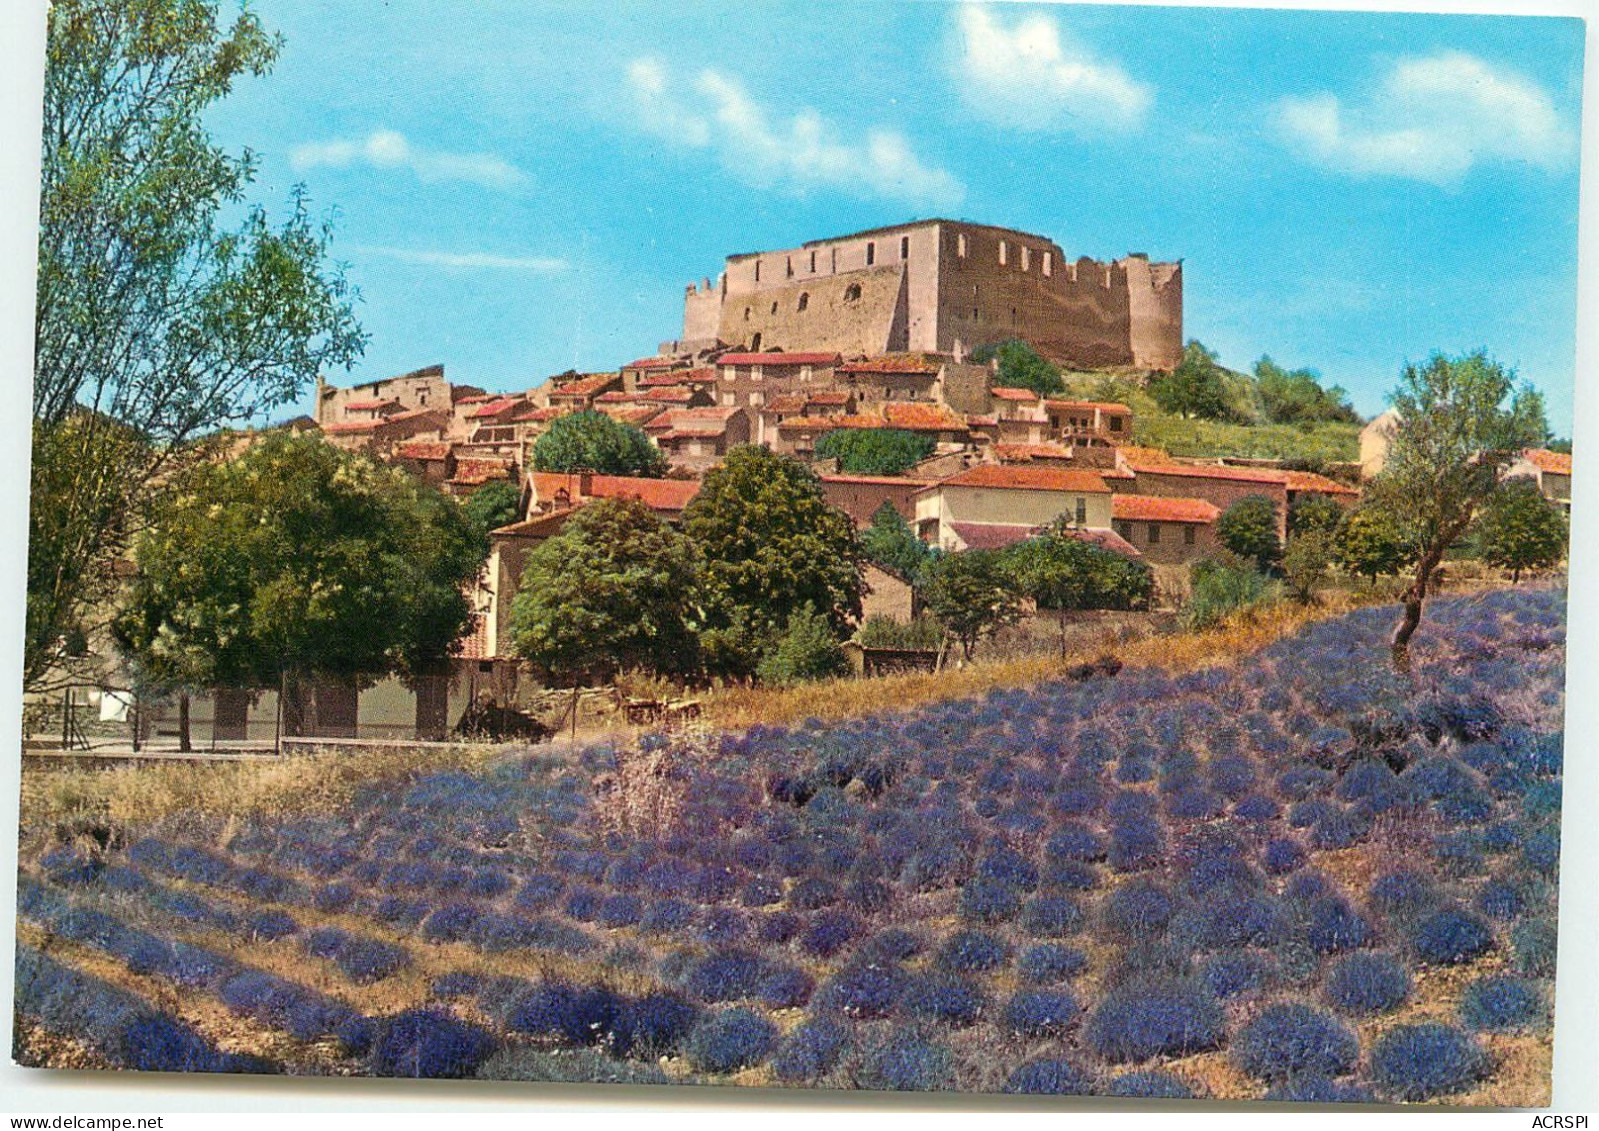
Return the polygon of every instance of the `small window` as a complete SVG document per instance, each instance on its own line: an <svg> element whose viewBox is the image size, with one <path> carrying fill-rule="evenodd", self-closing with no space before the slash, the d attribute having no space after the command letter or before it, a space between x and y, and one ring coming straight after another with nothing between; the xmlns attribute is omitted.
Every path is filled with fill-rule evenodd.
<svg viewBox="0 0 1599 1131"><path fill-rule="evenodd" d="M967 236L963 233L959 233L957 236L956 253L958 258L965 258L967 255Z"/></svg>
<svg viewBox="0 0 1599 1131"><path fill-rule="evenodd" d="M1021 271L1026 272L1030 271L1031 261L1031 249L1025 246L1021 250Z"/></svg>
<svg viewBox="0 0 1599 1131"><path fill-rule="evenodd" d="M798 296L797 306L797 310L801 312L806 310L808 306L808 301L809 297L807 292L803 292Z"/></svg>
<svg viewBox="0 0 1599 1131"><path fill-rule="evenodd" d="M1112 432L1121 432L1123 423L1122 418L1118 416L1112 416L1108 418L1108 430Z"/></svg>
<svg viewBox="0 0 1599 1131"><path fill-rule="evenodd" d="M1086 499L1079 497L1075 503L1075 520L1078 525L1086 525L1087 517Z"/></svg>
<svg viewBox="0 0 1599 1131"><path fill-rule="evenodd" d="M778 304L775 300L771 305L770 312L773 316L777 313L778 309Z"/></svg>
<svg viewBox="0 0 1599 1131"><path fill-rule="evenodd" d="M836 274L838 265L838 249L835 247L831 249L831 271Z"/></svg>
<svg viewBox="0 0 1599 1131"><path fill-rule="evenodd" d="M1002 240L999 242L998 261L1001 266L1007 265L1009 257L1008 241Z"/></svg>
<svg viewBox="0 0 1599 1131"><path fill-rule="evenodd" d="M751 317L752 313L752 308L747 306L744 312L744 320L749 321Z"/></svg>
<svg viewBox="0 0 1599 1131"><path fill-rule="evenodd" d="M1013 326L1018 324L1018 313L1017 308L1011 308L1011 315Z"/></svg>
<svg viewBox="0 0 1599 1131"><path fill-rule="evenodd" d="M973 322L977 321L979 317L979 313L978 308L974 307L971 312L971 318Z"/></svg>
<svg viewBox="0 0 1599 1131"><path fill-rule="evenodd" d="M792 256L786 258L785 267L786 273L786 277L793 278L794 272L792 261Z"/></svg>
<svg viewBox="0 0 1599 1131"><path fill-rule="evenodd" d="M907 260L909 256L910 242L908 235L901 238L900 248L901 260Z"/></svg>
<svg viewBox="0 0 1599 1131"><path fill-rule="evenodd" d="M849 284L844 293L844 301L849 302L856 302L860 300L862 294L860 285L856 283Z"/></svg>
<svg viewBox="0 0 1599 1131"><path fill-rule="evenodd" d="M979 297L979 285L975 283L972 286L972 292L971 296L973 300L977 300Z"/></svg>
<svg viewBox="0 0 1599 1131"><path fill-rule="evenodd" d="M1160 543L1161 529L1159 523L1150 523L1148 530L1148 542L1152 545Z"/></svg>
<svg viewBox="0 0 1599 1131"><path fill-rule="evenodd" d="M1131 523L1123 520L1119 520L1114 523L1114 527L1117 534L1125 540L1130 540L1132 535Z"/></svg>
<svg viewBox="0 0 1599 1131"><path fill-rule="evenodd" d="M866 256L865 261L867 266L872 266L875 261L875 242L868 241L866 245Z"/></svg>
<svg viewBox="0 0 1599 1131"><path fill-rule="evenodd" d="M814 250L810 252L809 261L809 267L810 273L814 274L817 269L817 254Z"/></svg>
<svg viewBox="0 0 1599 1131"><path fill-rule="evenodd" d="M1184 530L1184 544L1191 546L1196 543L1196 528L1192 525L1185 525Z"/></svg>
<svg viewBox="0 0 1599 1131"><path fill-rule="evenodd" d="M1044 251L1042 261L1042 274L1046 277L1051 277L1053 270L1053 259L1052 252Z"/></svg>
<svg viewBox="0 0 1599 1131"><path fill-rule="evenodd" d="M754 281L758 283L760 281L761 267L761 262L757 259L754 265Z"/></svg>

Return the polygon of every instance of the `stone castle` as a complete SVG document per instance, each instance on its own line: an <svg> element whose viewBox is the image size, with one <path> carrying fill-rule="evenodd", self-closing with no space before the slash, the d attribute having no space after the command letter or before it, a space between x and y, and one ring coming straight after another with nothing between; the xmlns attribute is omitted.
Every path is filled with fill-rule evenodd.
<svg viewBox="0 0 1599 1131"><path fill-rule="evenodd" d="M1082 367L1124 366L1167 371L1179 362L1183 347L1181 262L1154 263L1139 253L1107 263L1085 258L1068 261L1058 245L1042 236L988 225L933 219L808 242L797 248L731 255L720 278L686 288L682 340L664 345L665 352L688 354L730 344L752 351L833 351L849 356L920 352L959 356L978 345L1022 338L1055 360Z"/></svg>

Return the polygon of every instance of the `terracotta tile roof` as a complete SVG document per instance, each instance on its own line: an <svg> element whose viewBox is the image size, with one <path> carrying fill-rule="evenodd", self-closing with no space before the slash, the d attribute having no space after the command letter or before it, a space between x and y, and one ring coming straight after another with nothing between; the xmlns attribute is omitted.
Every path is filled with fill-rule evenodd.
<svg viewBox="0 0 1599 1131"><path fill-rule="evenodd" d="M640 387L650 387L680 385L714 384L716 380L715 368L710 367L652 373L641 378L639 382Z"/></svg>
<svg viewBox="0 0 1599 1131"><path fill-rule="evenodd" d="M807 403L823 406L842 406L848 404L851 399L851 394L844 391L817 391L809 394Z"/></svg>
<svg viewBox="0 0 1599 1131"><path fill-rule="evenodd" d="M1097 410L1107 413L1131 414L1131 410L1125 405L1112 402L1101 402L1055 399L1046 400L1046 406L1051 409L1067 411L1080 410L1090 411Z"/></svg>
<svg viewBox="0 0 1599 1131"><path fill-rule="evenodd" d="M662 414L666 409L660 405L631 403L619 404L597 405L599 411L620 423L641 427Z"/></svg>
<svg viewBox="0 0 1599 1131"><path fill-rule="evenodd" d="M422 418L431 418L436 420L441 424L446 420L448 415L443 409L421 407L389 415L381 419L382 424L393 424L418 420Z"/></svg>
<svg viewBox="0 0 1599 1131"><path fill-rule="evenodd" d="M1001 421L997 414L968 414L965 419L969 427L997 427Z"/></svg>
<svg viewBox="0 0 1599 1131"><path fill-rule="evenodd" d="M581 376L560 385L551 391L550 397L575 398L588 398L606 390L620 379L613 373L600 373Z"/></svg>
<svg viewBox="0 0 1599 1131"><path fill-rule="evenodd" d="M547 422L571 413L571 409L566 406L548 406L541 408L536 408L526 414L524 418L530 421Z"/></svg>
<svg viewBox="0 0 1599 1131"><path fill-rule="evenodd" d="M656 356L656 357L641 358L628 363L620 368L628 370L638 370L676 368L684 364L676 359Z"/></svg>
<svg viewBox="0 0 1599 1131"><path fill-rule="evenodd" d="M471 630L458 641L458 647L455 655L461 659L478 661L496 658L488 655L488 626L486 614L480 613L473 613Z"/></svg>
<svg viewBox="0 0 1599 1131"><path fill-rule="evenodd" d="M840 374L901 374L934 375L938 372L938 366L924 357L916 355L885 355L844 362L837 367Z"/></svg>
<svg viewBox="0 0 1599 1131"><path fill-rule="evenodd" d="M766 404L763 411L768 414L796 414L803 411L807 402L803 395L791 395L775 398Z"/></svg>
<svg viewBox="0 0 1599 1131"><path fill-rule="evenodd" d="M399 444L395 449L395 454L401 458L425 461L447 460L452 446L447 442L437 441L409 441Z"/></svg>
<svg viewBox="0 0 1599 1131"><path fill-rule="evenodd" d="M349 434L375 431L379 425L387 422L377 419L339 422L323 426L322 431L333 434Z"/></svg>
<svg viewBox="0 0 1599 1131"><path fill-rule="evenodd" d="M455 473L449 481L453 484L467 486L479 485L495 480L512 478L512 461L482 457L464 457L458 459Z"/></svg>
<svg viewBox="0 0 1599 1131"><path fill-rule="evenodd" d="M1001 443L994 444L992 452L1000 462L1023 463L1038 459L1070 459L1074 457L1071 450L1061 445L1052 443Z"/></svg>
<svg viewBox="0 0 1599 1131"><path fill-rule="evenodd" d="M893 428L911 431L956 432L967 432L967 421L941 405L916 402L884 402L873 412L838 418L839 427L870 428Z"/></svg>
<svg viewBox="0 0 1599 1131"><path fill-rule="evenodd" d="M996 386L991 389L992 396L1005 400L1021 402L1035 402L1040 399L1039 394L1031 389Z"/></svg>
<svg viewBox="0 0 1599 1131"><path fill-rule="evenodd" d="M381 399L379 400L351 401L345 404L346 411L382 411L386 409L400 407L395 399Z"/></svg>
<svg viewBox="0 0 1599 1131"><path fill-rule="evenodd" d="M1267 484L1286 487L1286 473L1271 469L1239 468L1210 465L1192 465L1172 463L1154 463L1128 458L1126 464L1135 472L1141 474L1153 474Z"/></svg>
<svg viewBox="0 0 1599 1131"><path fill-rule="evenodd" d="M453 404L458 406L480 404L499 399L499 395L486 393L478 393L451 399Z"/></svg>
<svg viewBox="0 0 1599 1131"><path fill-rule="evenodd" d="M547 537L559 532L569 517L576 512L578 506L569 506L530 516L517 522L496 529L490 532L491 536L514 537Z"/></svg>
<svg viewBox="0 0 1599 1131"><path fill-rule="evenodd" d="M1545 449L1527 449L1523 454L1525 458L1542 472L1550 474L1572 475L1572 454L1555 452Z"/></svg>
<svg viewBox="0 0 1599 1131"><path fill-rule="evenodd" d="M488 394L484 390L468 385L451 385L450 390L451 405L468 403L475 401L493 399L493 394Z"/></svg>
<svg viewBox="0 0 1599 1131"><path fill-rule="evenodd" d="M637 400L653 403L687 405L694 397L694 391L686 386L676 385L675 386L657 387L642 391L636 396Z"/></svg>
<svg viewBox="0 0 1599 1131"><path fill-rule="evenodd" d="M825 483L837 483L867 485L898 486L920 490L928 485L926 480L920 480L899 476L883 476L839 473L837 474L823 474L818 477Z"/></svg>
<svg viewBox="0 0 1599 1131"><path fill-rule="evenodd" d="M742 410L735 406L708 406L704 407L672 409L653 420L646 430L662 439L721 436L726 432L730 420Z"/></svg>
<svg viewBox="0 0 1599 1131"><path fill-rule="evenodd" d="M510 396L497 398L479 406L467 414L469 419L479 419L499 416L524 403L524 398L520 396Z"/></svg>
<svg viewBox="0 0 1599 1131"><path fill-rule="evenodd" d="M1322 475L1305 471L1292 470L1281 472L1286 478L1286 485L1289 490L1299 492L1308 492L1332 495L1357 496L1361 493L1355 488Z"/></svg>
<svg viewBox="0 0 1599 1131"><path fill-rule="evenodd" d="M589 476L587 495L581 494L581 475L573 473L532 472L529 476L535 499L547 503L564 490L571 500L602 498L638 498L656 511L679 513L697 493L700 486L700 480L660 479L596 475Z"/></svg>
<svg viewBox="0 0 1599 1131"><path fill-rule="evenodd" d="M984 463L976 465L927 488L962 487L1109 494L1109 489L1097 471L1084 469Z"/></svg>
<svg viewBox="0 0 1599 1131"><path fill-rule="evenodd" d="M1207 524L1215 521L1221 513L1219 508L1203 500L1187 498L1169 498L1116 493L1112 499L1112 517L1118 520L1174 522Z"/></svg>
<svg viewBox="0 0 1599 1131"><path fill-rule="evenodd" d="M624 390L614 390L601 394L594 398L596 405L605 404L626 403L635 400L638 394L628 392Z"/></svg>
<svg viewBox="0 0 1599 1131"><path fill-rule="evenodd" d="M1117 553L1130 558L1139 558L1143 556L1139 550L1112 530L1098 529L1081 529L1068 531L1069 536L1088 543L1102 549Z"/></svg>
<svg viewBox="0 0 1599 1131"><path fill-rule="evenodd" d="M841 359L838 353L806 352L768 352L766 353L732 353L721 355L716 364L720 366L748 366L759 365L764 366L837 365Z"/></svg>
<svg viewBox="0 0 1599 1131"><path fill-rule="evenodd" d="M1004 548L1026 540L1039 532L1041 528L1035 525L968 522L950 522L950 526L969 549L990 550Z"/></svg>

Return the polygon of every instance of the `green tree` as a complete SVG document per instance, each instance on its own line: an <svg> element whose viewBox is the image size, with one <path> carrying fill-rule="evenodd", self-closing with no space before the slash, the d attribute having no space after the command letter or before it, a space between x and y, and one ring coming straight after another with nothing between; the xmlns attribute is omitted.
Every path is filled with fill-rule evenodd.
<svg viewBox="0 0 1599 1131"><path fill-rule="evenodd" d="M841 472L852 474L895 476L902 474L917 463L933 454L936 446L932 437L899 429L875 428L841 428L824 433L816 442L815 454L822 458L837 458Z"/></svg>
<svg viewBox="0 0 1599 1131"><path fill-rule="evenodd" d="M1568 532L1567 521L1560 507L1544 497L1533 479L1517 477L1505 481L1477 520L1479 540L1484 560L1497 567L1512 570L1512 582L1519 582L1522 571L1551 568L1566 555Z"/></svg>
<svg viewBox="0 0 1599 1131"><path fill-rule="evenodd" d="M1375 507L1360 506L1346 516L1335 537L1333 548L1335 559L1348 571L1374 582L1378 576L1397 574L1413 557L1412 543L1405 527L1390 514Z"/></svg>
<svg viewBox="0 0 1599 1131"><path fill-rule="evenodd" d="M921 577L921 594L926 609L944 628L948 636L961 645L963 658L968 661L979 640L1020 619L1022 614L1022 593L1001 553L985 550L968 550L941 556L928 564Z"/></svg>
<svg viewBox="0 0 1599 1131"><path fill-rule="evenodd" d="M786 629L776 644L762 657L758 666L758 676L762 683L781 686L847 675L851 669L848 659L828 620L809 606L805 606L790 616Z"/></svg>
<svg viewBox="0 0 1599 1131"><path fill-rule="evenodd" d="M1183 417L1223 420L1232 415L1222 370L1216 355L1194 339L1188 343L1177 367L1170 373L1152 379L1148 390L1162 411Z"/></svg>
<svg viewBox="0 0 1599 1131"><path fill-rule="evenodd" d="M282 46L247 9L225 22L211 0L57 0L50 6L45 78L33 410L33 450L24 684L38 690L62 675L62 639L97 634L113 608L120 560L148 515L154 495L215 454L199 439L292 402L318 373L353 362L364 344L343 275L326 263L330 228L310 216L303 193L295 189L286 219L275 225L246 199L257 163L249 150L233 155L213 143L204 116L242 78L268 74ZM244 215L229 228L224 212Z"/></svg>
<svg viewBox="0 0 1599 1131"><path fill-rule="evenodd" d="M586 470L609 475L651 477L664 477L668 466L665 456L640 429L616 421L603 413L591 410L573 413L556 418L533 445L533 464L537 470L547 472L569 472Z"/></svg>
<svg viewBox="0 0 1599 1131"><path fill-rule="evenodd" d="M1278 534L1276 505L1266 496L1250 495L1236 501L1217 519L1216 530L1217 539L1227 550L1253 563L1260 572L1269 573L1281 561L1283 550Z"/></svg>
<svg viewBox="0 0 1599 1131"><path fill-rule="evenodd" d="M518 521L521 516L521 489L515 484L506 480L496 480L482 485L462 502L463 510L474 527L481 531L486 541L489 532Z"/></svg>
<svg viewBox="0 0 1599 1131"><path fill-rule="evenodd" d="M913 584L923 567L936 553L935 549L917 537L909 524L891 502L885 500L874 514L871 524L859 535L863 557L880 568Z"/></svg>
<svg viewBox="0 0 1599 1131"><path fill-rule="evenodd" d="M1109 609L1120 610L1147 609L1154 591L1153 570L1146 564L1091 545L1067 533L1059 523L1055 528L1003 551L1006 568L1020 592L1034 601L1036 608L1066 612ZM1068 649L1067 621L1063 615L1060 620L1062 654Z"/></svg>
<svg viewBox="0 0 1599 1131"><path fill-rule="evenodd" d="M1231 614L1276 600L1280 595L1280 585L1237 559L1228 561L1208 559L1196 560L1190 568L1191 588L1189 600L1184 610L1184 624L1191 629L1203 629L1216 624Z"/></svg>
<svg viewBox="0 0 1599 1131"><path fill-rule="evenodd" d="M583 506L559 532L529 552L511 610L511 636L516 653L538 667L576 686L586 678L611 678L619 671L637 668L661 674L682 674L695 670L697 611L693 603L701 563L692 541L669 526L638 499L604 499Z"/></svg>
<svg viewBox="0 0 1599 1131"><path fill-rule="evenodd" d="M836 636L843 637L860 614L864 583L861 573L862 553L852 519L826 501L819 478L802 463L759 446L742 445L731 450L720 465L706 474L699 491L683 511L683 531L704 554L704 592L708 619L707 648L714 667L729 674L747 675L796 611L808 605L827 620Z"/></svg>
<svg viewBox="0 0 1599 1131"><path fill-rule="evenodd" d="M1011 339L999 343L979 346L970 353L970 361L984 365L997 358L997 370L993 384L997 386L1029 389L1043 397L1059 396L1066 389L1059 369L1039 355L1029 343L1018 339Z"/></svg>
<svg viewBox="0 0 1599 1131"><path fill-rule="evenodd" d="M1269 356L1263 356L1254 367L1257 394L1264 419L1270 423L1334 422L1359 423L1359 417L1349 404L1346 391L1337 386L1323 388L1315 371L1304 369L1289 371L1276 364Z"/></svg>
<svg viewBox="0 0 1599 1131"><path fill-rule="evenodd" d="M1314 600L1316 592L1325 585L1333 559L1335 533L1324 529L1309 529L1290 538L1282 563L1283 575L1289 587L1298 599L1308 602Z"/></svg>
<svg viewBox="0 0 1599 1131"><path fill-rule="evenodd" d="M142 680L152 687L276 687L284 677L417 675L436 669L469 625L471 610L462 588L476 577L483 561L480 537L455 501L397 468L333 448L316 435L278 434L259 441L237 458L197 468L181 489L164 497L133 548L137 571L111 628Z"/></svg>
<svg viewBox="0 0 1599 1131"><path fill-rule="evenodd" d="M1412 580L1402 596L1403 612L1392 638L1394 658L1401 670L1408 670L1408 644L1420 622L1433 575L1446 552L1468 531L1479 509L1492 501L1499 488L1502 470L1521 449L1539 444L1549 435L1541 395L1529 387L1515 388L1513 375L1481 351L1456 358L1435 354L1423 365L1406 365L1391 402L1399 417L1383 471L1373 480L1367 494L1370 505L1385 511L1412 533L1416 551Z"/></svg>
<svg viewBox="0 0 1599 1131"><path fill-rule="evenodd" d="M1295 499L1288 509L1287 526L1290 538L1312 533L1333 536L1343 522L1344 510L1335 500L1325 495L1315 494L1304 494Z"/></svg>

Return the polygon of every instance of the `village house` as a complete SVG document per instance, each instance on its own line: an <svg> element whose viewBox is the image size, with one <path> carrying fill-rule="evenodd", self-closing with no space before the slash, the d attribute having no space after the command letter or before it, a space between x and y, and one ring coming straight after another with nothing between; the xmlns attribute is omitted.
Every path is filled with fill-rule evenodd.
<svg viewBox="0 0 1599 1131"><path fill-rule="evenodd" d="M913 402L885 402L868 411L838 418L837 426L851 428L887 428L911 432L931 438L937 450L956 450L971 448L977 441L967 419L942 405Z"/></svg>
<svg viewBox="0 0 1599 1131"><path fill-rule="evenodd" d="M401 375L358 384L347 388L332 386L318 375L314 418L318 426L326 430L330 425L371 419L375 416L425 409L449 408L453 396L482 391L466 386L452 386L445 380L443 365L433 365Z"/></svg>
<svg viewBox="0 0 1599 1131"><path fill-rule="evenodd" d="M790 397L775 398L757 413L756 441L779 453L793 455L803 460L813 459L817 439L840 426L837 419L855 412L854 394L844 391L819 391Z"/></svg>
<svg viewBox="0 0 1599 1131"><path fill-rule="evenodd" d="M893 400L930 401L939 400L941 361L928 355L904 354L865 358L843 362L836 368L835 378L840 388L849 391L860 403L869 404Z"/></svg>
<svg viewBox="0 0 1599 1131"><path fill-rule="evenodd" d="M810 352L781 353L737 352L724 354L716 361L717 375L716 396L720 406L758 409L777 397L787 397L813 390L834 389L834 372L842 358L836 353Z"/></svg>
<svg viewBox="0 0 1599 1131"><path fill-rule="evenodd" d="M1183 564L1205 556L1217 547L1215 524L1222 511L1203 499L1116 494L1112 498L1113 527L1119 536L1136 548L1142 556L1153 564Z"/></svg>
<svg viewBox="0 0 1599 1131"><path fill-rule="evenodd" d="M671 383L670 379L690 369L690 363L683 359L655 356L635 360L620 367L618 372L622 391L632 394L651 381L667 378L667 383Z"/></svg>
<svg viewBox="0 0 1599 1131"><path fill-rule="evenodd" d="M1157 462L1135 458L1126 460L1125 466L1136 476L1133 480L1112 480L1118 493L1160 497L1203 500L1225 513L1228 508L1245 497L1260 496L1269 500L1275 507L1278 540L1286 539L1286 520L1289 501L1286 474L1275 470Z"/></svg>
<svg viewBox="0 0 1599 1131"><path fill-rule="evenodd" d="M1545 498L1556 503L1569 515L1571 504L1571 490L1572 458L1570 454L1554 452L1546 449L1525 449L1505 471L1506 477L1525 477L1532 478Z"/></svg>
<svg viewBox="0 0 1599 1131"><path fill-rule="evenodd" d="M1112 532L1112 491L1095 471L1028 465L980 464L916 492L916 531L922 540L950 552L973 548L995 549L1024 539L1060 518L1080 529Z"/></svg>
<svg viewBox="0 0 1599 1131"><path fill-rule="evenodd" d="M713 466L734 447L751 441L751 415L744 407L710 407L671 409L652 419L644 428L646 434L676 467L691 470L702 470Z"/></svg>
<svg viewBox="0 0 1599 1131"><path fill-rule="evenodd" d="M929 486L929 480L894 476L884 476L838 473L822 473L820 477L824 496L828 504L848 514L859 528L867 527L885 502L890 503L908 523L914 524L916 520L916 494Z"/></svg>
<svg viewBox="0 0 1599 1131"><path fill-rule="evenodd" d="M449 417L446 409L413 409L381 414L375 413L366 418L347 419L321 426L321 431L329 443L344 450L369 452L383 459L401 442L419 438L440 438L448 426Z"/></svg>
<svg viewBox="0 0 1599 1131"><path fill-rule="evenodd" d="M570 378L552 378L547 394L548 406L562 408L568 411L581 411L593 409L596 397L621 387L621 378L617 373L605 372L603 373L579 374Z"/></svg>
<svg viewBox="0 0 1599 1131"><path fill-rule="evenodd" d="M1118 444L1131 440L1133 419L1131 410L1125 405L1115 403L1054 399L1044 401L1044 408L1054 437L1096 437Z"/></svg>

